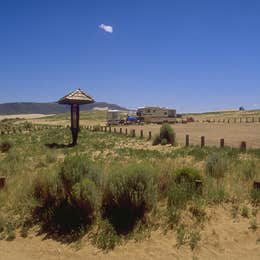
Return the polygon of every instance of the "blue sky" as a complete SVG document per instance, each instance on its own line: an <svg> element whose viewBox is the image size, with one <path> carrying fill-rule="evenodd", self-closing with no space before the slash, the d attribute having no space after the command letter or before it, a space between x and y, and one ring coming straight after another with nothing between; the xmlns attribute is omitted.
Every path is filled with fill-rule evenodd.
<svg viewBox="0 0 260 260"><path fill-rule="evenodd" d="M254 0L115 0L0 0L0 103L24 101L47 102L56 100L68 92L80 87L99 101L105 101L131 108L148 105L166 106L176 108L180 112L217 110L227 108L236 108L242 105L249 109L260 108L260 1ZM113 28L112 34L99 27L102 23Z"/></svg>

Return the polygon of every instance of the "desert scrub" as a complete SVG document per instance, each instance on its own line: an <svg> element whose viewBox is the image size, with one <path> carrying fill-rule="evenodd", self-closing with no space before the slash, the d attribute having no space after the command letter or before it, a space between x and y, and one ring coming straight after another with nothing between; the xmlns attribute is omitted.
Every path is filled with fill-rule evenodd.
<svg viewBox="0 0 260 260"><path fill-rule="evenodd" d="M246 161L242 161L242 174L243 178L247 181L253 180L256 177L257 173L257 169L256 162L253 160L244 160Z"/></svg>
<svg viewBox="0 0 260 260"><path fill-rule="evenodd" d="M116 232L114 228L108 220L100 220L100 221L97 226L99 226L98 227L95 233L92 233L90 237L91 237L92 243L99 248L106 251L113 249L120 241L120 238Z"/></svg>
<svg viewBox="0 0 260 260"><path fill-rule="evenodd" d="M196 188L195 184L195 180L201 179L200 173L197 169L185 167L177 170L173 174L172 179L170 183L168 194L168 205L167 209L168 215L168 224L172 227L177 225L180 219L181 210L186 209L187 202L200 196L200 192Z"/></svg>
<svg viewBox="0 0 260 260"><path fill-rule="evenodd" d="M205 163L205 171L206 175L217 179L223 178L227 169L228 164L227 159L228 158L221 153L214 153L209 155Z"/></svg>
<svg viewBox="0 0 260 260"><path fill-rule="evenodd" d="M161 126L160 130L160 134L155 136L154 140L153 141L153 145L163 144L162 145L168 144L175 145L176 143L176 135L173 129L170 124L166 123L165 123Z"/></svg>
<svg viewBox="0 0 260 260"><path fill-rule="evenodd" d="M135 163L122 167L119 166L112 168L106 178L104 185L102 199L102 217L109 220L118 234L126 234L133 230L138 221L145 221L146 214L155 207L157 192L155 179L154 168L147 164L141 163L139 164Z"/></svg>
<svg viewBox="0 0 260 260"><path fill-rule="evenodd" d="M75 157L67 157L61 166L59 172L50 173L46 173L46 175L39 175L34 184L34 197L37 203L34 209L33 214L41 224L44 231L58 233L67 235L70 234L77 236L77 232L81 234L83 229L87 228L93 221L97 208L99 195L98 194L97 186L99 182L99 175L90 162L80 155Z"/></svg>

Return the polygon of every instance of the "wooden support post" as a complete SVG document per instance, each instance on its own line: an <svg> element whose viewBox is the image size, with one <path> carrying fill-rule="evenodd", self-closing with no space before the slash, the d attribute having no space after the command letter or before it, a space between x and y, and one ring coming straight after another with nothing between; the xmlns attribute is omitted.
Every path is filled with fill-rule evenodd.
<svg viewBox="0 0 260 260"><path fill-rule="evenodd" d="M228 123L230 123L230 119L228 119Z"/></svg>
<svg viewBox="0 0 260 260"><path fill-rule="evenodd" d="M135 129L132 129L132 137L135 137Z"/></svg>
<svg viewBox="0 0 260 260"><path fill-rule="evenodd" d="M6 177L2 176L0 176L0 190L4 188L6 183Z"/></svg>
<svg viewBox="0 0 260 260"><path fill-rule="evenodd" d="M205 136L201 136L201 147L202 149L205 145Z"/></svg>
<svg viewBox="0 0 260 260"><path fill-rule="evenodd" d="M116 133L116 128L114 128L114 133Z"/></svg>
<svg viewBox="0 0 260 260"><path fill-rule="evenodd" d="M242 118L240 118L240 123L242 123Z"/></svg>
<svg viewBox="0 0 260 260"><path fill-rule="evenodd" d="M254 123L254 117L252 117L252 123Z"/></svg>
<svg viewBox="0 0 260 260"><path fill-rule="evenodd" d="M185 144L187 148L189 145L189 135L187 133L186 138L186 143Z"/></svg>
<svg viewBox="0 0 260 260"><path fill-rule="evenodd" d="M111 125L109 128L109 133L111 133Z"/></svg>
<svg viewBox="0 0 260 260"><path fill-rule="evenodd" d="M223 137L221 140L220 138L220 148L224 148L224 142L225 144L224 139Z"/></svg>
<svg viewBox="0 0 260 260"><path fill-rule="evenodd" d="M120 128L120 134L122 134L122 128Z"/></svg>
<svg viewBox="0 0 260 260"><path fill-rule="evenodd" d="M241 152L242 151L246 151L247 146L246 148L246 142L244 141L242 141L240 147Z"/></svg>
<svg viewBox="0 0 260 260"><path fill-rule="evenodd" d="M152 134L150 130L149 133L148 140L151 140L152 138Z"/></svg>
<svg viewBox="0 0 260 260"><path fill-rule="evenodd" d="M236 118L234 118L234 123L236 123Z"/></svg>
<svg viewBox="0 0 260 260"><path fill-rule="evenodd" d="M140 130L140 138L143 138L143 130Z"/></svg>
<svg viewBox="0 0 260 260"><path fill-rule="evenodd" d="M126 127L125 131L125 135L129 134L128 133L128 129Z"/></svg>
<svg viewBox="0 0 260 260"><path fill-rule="evenodd" d="M246 116L246 123L248 123L248 118Z"/></svg>

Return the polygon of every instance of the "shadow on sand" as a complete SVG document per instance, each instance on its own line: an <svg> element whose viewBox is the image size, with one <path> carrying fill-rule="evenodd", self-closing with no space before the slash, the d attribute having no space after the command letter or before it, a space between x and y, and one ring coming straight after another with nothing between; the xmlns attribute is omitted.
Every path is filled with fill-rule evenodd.
<svg viewBox="0 0 260 260"><path fill-rule="evenodd" d="M72 144L63 144L52 143L48 144L45 144L45 146L52 149L56 149L69 148L74 147L74 145Z"/></svg>

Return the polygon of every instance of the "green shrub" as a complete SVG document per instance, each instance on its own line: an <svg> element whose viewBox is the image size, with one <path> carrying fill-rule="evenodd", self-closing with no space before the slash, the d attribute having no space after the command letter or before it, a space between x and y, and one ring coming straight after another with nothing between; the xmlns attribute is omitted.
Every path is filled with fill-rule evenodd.
<svg viewBox="0 0 260 260"><path fill-rule="evenodd" d="M12 145L11 144L9 141L3 141L2 143L1 141L0 147L0 151L4 153L4 152L8 152Z"/></svg>
<svg viewBox="0 0 260 260"><path fill-rule="evenodd" d="M251 190L250 195L251 199L253 203L254 204L258 205L260 202L260 190L253 187Z"/></svg>
<svg viewBox="0 0 260 260"><path fill-rule="evenodd" d="M99 225L98 229L96 233L97 234L92 235L92 241L94 245L103 250L109 250L114 249L115 245L118 244L120 237L119 237L114 229L114 228L108 220L104 220L99 223Z"/></svg>
<svg viewBox="0 0 260 260"><path fill-rule="evenodd" d="M206 196L208 201L211 203L215 204L219 204L225 201L227 197L227 193L226 193L224 185L220 183L217 184L212 182L213 181L208 181Z"/></svg>
<svg viewBox="0 0 260 260"><path fill-rule="evenodd" d="M170 144L175 145L176 143L176 135L173 129L170 124L166 123L162 125L160 129L160 136L161 140L166 139L168 144Z"/></svg>
<svg viewBox="0 0 260 260"><path fill-rule="evenodd" d="M155 136L154 140L153 141L153 145L163 144L162 145L168 144L175 145L176 143L176 135L173 129L170 124L166 123L165 123L161 126L160 130L160 134Z"/></svg>
<svg viewBox="0 0 260 260"><path fill-rule="evenodd" d="M168 142L166 138L163 138L161 141L161 145L166 145Z"/></svg>
<svg viewBox="0 0 260 260"><path fill-rule="evenodd" d="M112 169L108 175L104 185L104 188L102 200L102 215L106 220L107 218L118 233L125 234L133 230L136 224L140 220L145 220L145 213L149 212L154 207L156 198L156 190L154 170L150 165L142 164L130 164L129 166L122 168L118 168Z"/></svg>
<svg viewBox="0 0 260 260"><path fill-rule="evenodd" d="M82 157L71 157L65 159L58 174L40 175L36 180L34 184L34 196L37 202L38 202L34 210L34 215L38 221L42 224L42 228L48 232L57 232L63 234L68 234L80 232L91 224L94 217L98 198L97 185L97 172L93 170L91 164Z"/></svg>
<svg viewBox="0 0 260 260"><path fill-rule="evenodd" d="M189 235L190 241L189 239L189 243L191 250L194 250L197 246L198 242L201 240L201 236L199 232L197 231L191 231Z"/></svg>
<svg viewBox="0 0 260 260"><path fill-rule="evenodd" d="M175 225L179 222L180 214L179 209L184 209L186 206L187 202L199 196L199 194L196 189L195 182L195 180L200 179L201 179L201 177L197 169L186 167L177 170L174 172L173 177L170 183L168 195L168 215L169 221L171 225Z"/></svg>
<svg viewBox="0 0 260 260"><path fill-rule="evenodd" d="M256 177L257 173L257 169L255 161L251 160L247 160L242 162L242 171L243 177L247 180L252 180Z"/></svg>
<svg viewBox="0 0 260 260"><path fill-rule="evenodd" d="M194 168L190 167L186 167L178 169L174 172L174 181L179 184L184 182L187 183L194 184L195 180L201 180L201 176L198 170Z"/></svg>
<svg viewBox="0 0 260 260"><path fill-rule="evenodd" d="M224 177L224 175L227 169L227 162L225 157L220 153L212 153L214 154L210 154L206 161L205 170L207 175L217 179Z"/></svg>

